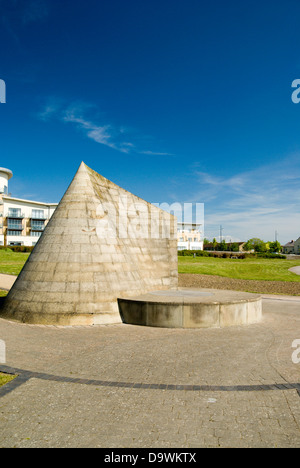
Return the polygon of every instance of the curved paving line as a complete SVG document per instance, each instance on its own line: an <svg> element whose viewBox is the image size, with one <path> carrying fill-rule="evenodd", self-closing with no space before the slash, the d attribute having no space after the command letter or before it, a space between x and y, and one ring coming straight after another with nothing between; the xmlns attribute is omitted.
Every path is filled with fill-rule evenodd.
<svg viewBox="0 0 300 468"><path fill-rule="evenodd" d="M208 385L187 385L139 383L114 381L108 381L88 379L72 378L37 372L33 372L1 365L0 372L8 374L17 375L17 377L12 381L0 388L0 397L5 395L29 380L33 378L50 381L80 384L104 387L131 388L138 389L149 389L160 390L181 391L232 392L272 391L277 390L297 390L299 396L300 398L300 383L290 383L254 385L236 385L230 386Z"/></svg>

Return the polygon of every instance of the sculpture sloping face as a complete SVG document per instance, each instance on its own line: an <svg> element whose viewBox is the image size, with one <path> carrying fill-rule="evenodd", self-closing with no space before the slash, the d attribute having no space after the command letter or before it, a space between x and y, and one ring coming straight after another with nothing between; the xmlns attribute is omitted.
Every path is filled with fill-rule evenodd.
<svg viewBox="0 0 300 468"><path fill-rule="evenodd" d="M6 299L0 312L0 316L29 323L70 325L115 323L121 321L117 301L119 296L129 296L148 292L152 290L160 290L177 287L178 276L177 261L176 218L119 187L95 172L82 163L35 248Z"/></svg>

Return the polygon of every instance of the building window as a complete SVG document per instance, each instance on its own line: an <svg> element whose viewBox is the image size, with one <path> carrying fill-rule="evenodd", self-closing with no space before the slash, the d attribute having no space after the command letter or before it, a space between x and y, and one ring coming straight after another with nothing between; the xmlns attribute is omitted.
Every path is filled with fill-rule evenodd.
<svg viewBox="0 0 300 468"><path fill-rule="evenodd" d="M21 209L17 208L9 208L8 213L8 217L17 218L21 218L22 214L21 216Z"/></svg>
<svg viewBox="0 0 300 468"><path fill-rule="evenodd" d="M22 221L17 219L8 219L7 221L8 229L13 230L21 230L22 232L23 228L22 225Z"/></svg>
<svg viewBox="0 0 300 468"><path fill-rule="evenodd" d="M42 232L36 231L32 231L31 234L32 237L40 237L42 234Z"/></svg>
<svg viewBox="0 0 300 468"><path fill-rule="evenodd" d="M31 221L31 226L32 230L40 231L44 230L45 225L44 221L40 220L36 220L36 219L33 221Z"/></svg>
<svg viewBox="0 0 300 468"><path fill-rule="evenodd" d="M20 231L8 230L7 233L8 236L20 236L22 235L22 231Z"/></svg>
<svg viewBox="0 0 300 468"><path fill-rule="evenodd" d="M32 210L32 219L41 219L39 220L45 219L44 210Z"/></svg>

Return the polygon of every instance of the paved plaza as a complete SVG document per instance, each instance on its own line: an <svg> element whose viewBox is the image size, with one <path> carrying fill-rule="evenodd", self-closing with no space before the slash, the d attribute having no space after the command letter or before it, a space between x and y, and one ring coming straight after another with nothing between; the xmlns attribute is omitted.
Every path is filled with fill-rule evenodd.
<svg viewBox="0 0 300 468"><path fill-rule="evenodd" d="M78 327L63 327L28 325L0 319L0 339L6 343L6 364L0 364L0 372L17 372L18 378L0 389L0 447L62 447L151 448L242 447L300 447L300 365L292 361L292 343L300 337L300 297L263 296L263 319L261 323L247 326L237 326L221 329L164 329L121 324Z"/></svg>

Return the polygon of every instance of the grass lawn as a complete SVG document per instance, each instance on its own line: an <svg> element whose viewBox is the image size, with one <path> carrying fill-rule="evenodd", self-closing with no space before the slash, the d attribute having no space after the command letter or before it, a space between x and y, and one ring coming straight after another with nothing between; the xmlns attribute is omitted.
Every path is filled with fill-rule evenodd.
<svg viewBox="0 0 300 468"><path fill-rule="evenodd" d="M208 275L212 275L229 278L264 281L277 281L300 282L300 276L288 271L290 267L300 266L300 260L271 259L259 258L234 259L226 258L203 257L178 257L179 273L184 273ZM18 275L23 267L30 254L13 252L10 250L0 250L0 274ZM0 297L4 296L8 293L0 290Z"/></svg>
<svg viewBox="0 0 300 468"><path fill-rule="evenodd" d="M0 387L6 384L15 378L17 376L11 375L0 373Z"/></svg>
<svg viewBox="0 0 300 468"><path fill-rule="evenodd" d="M21 253L13 252L9 250L0 250L0 274L19 275L19 274L30 254L28 253Z"/></svg>
<svg viewBox="0 0 300 468"><path fill-rule="evenodd" d="M251 280L266 281L277 281L300 282L300 276L288 271L290 267L300 266L300 260L294 260L254 258L239 259L204 257L178 257L179 269L179 273L184 273L208 275L213 275L230 278Z"/></svg>

